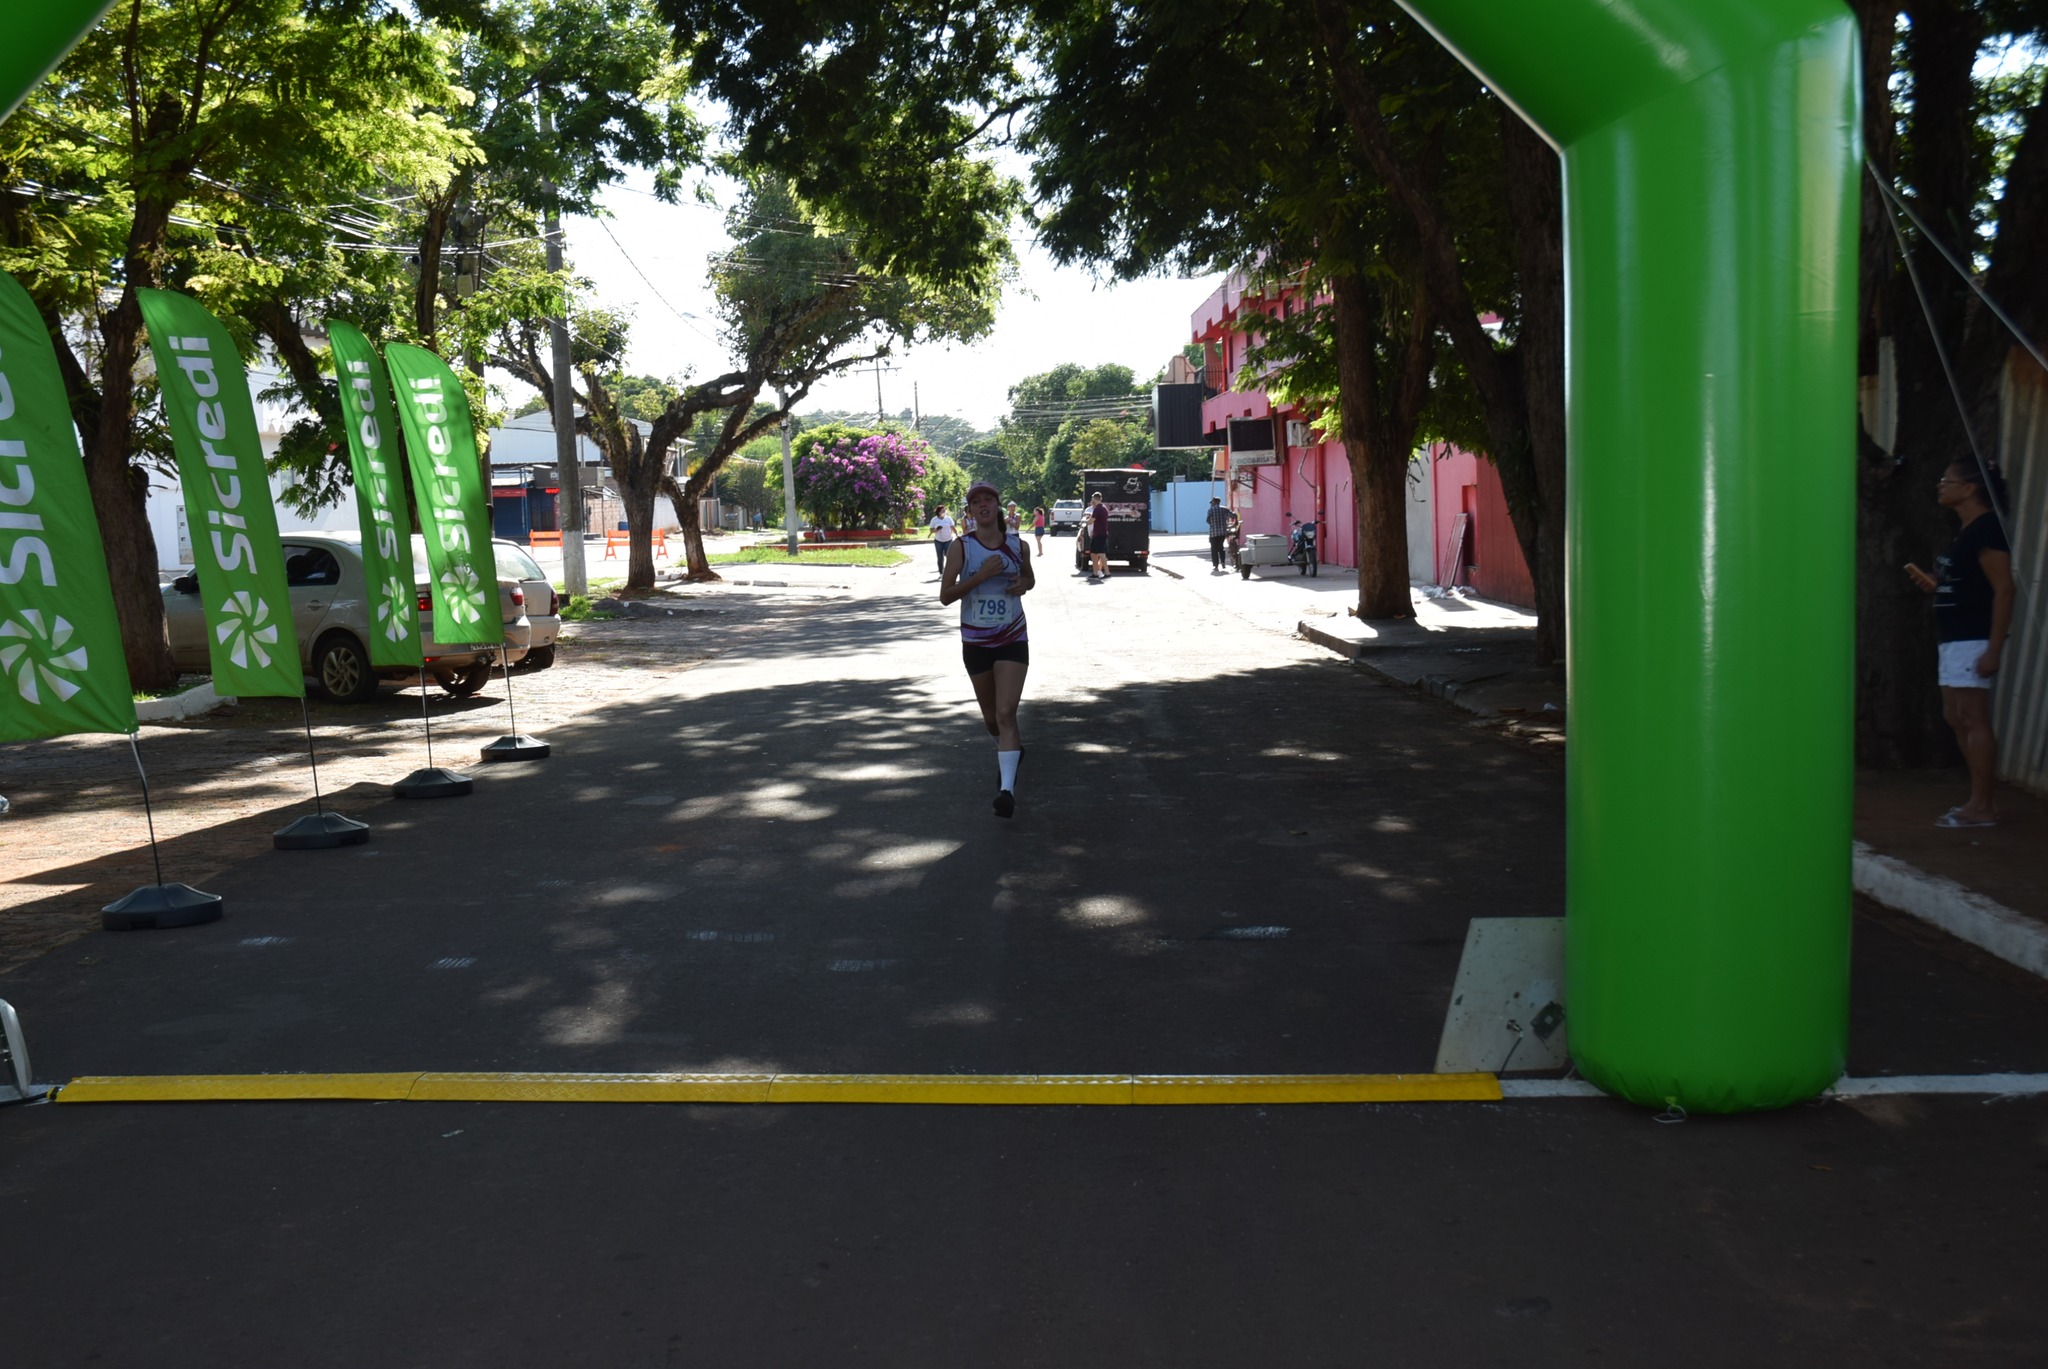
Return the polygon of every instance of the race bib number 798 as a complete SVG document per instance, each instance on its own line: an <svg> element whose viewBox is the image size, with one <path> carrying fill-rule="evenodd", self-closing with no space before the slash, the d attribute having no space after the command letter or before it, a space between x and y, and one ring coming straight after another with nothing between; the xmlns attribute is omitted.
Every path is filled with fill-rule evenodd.
<svg viewBox="0 0 2048 1369"><path fill-rule="evenodd" d="M976 594L969 598L969 621L973 626L989 628L1006 626L1010 615L1011 596L1007 594Z"/></svg>

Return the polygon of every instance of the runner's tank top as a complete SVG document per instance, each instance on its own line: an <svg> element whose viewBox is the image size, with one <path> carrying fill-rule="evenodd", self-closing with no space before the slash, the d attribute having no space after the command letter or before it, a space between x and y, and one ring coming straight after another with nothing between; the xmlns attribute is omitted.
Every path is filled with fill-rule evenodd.
<svg viewBox="0 0 2048 1369"><path fill-rule="evenodd" d="M987 548L976 535L959 538L965 557L961 576L962 582L973 577L987 558L1000 558L1005 569L970 592L959 601L962 640L968 644L993 648L1027 640L1022 599L1007 592L1006 579L1021 572L1024 553L1019 535L1008 532L1000 549Z"/></svg>

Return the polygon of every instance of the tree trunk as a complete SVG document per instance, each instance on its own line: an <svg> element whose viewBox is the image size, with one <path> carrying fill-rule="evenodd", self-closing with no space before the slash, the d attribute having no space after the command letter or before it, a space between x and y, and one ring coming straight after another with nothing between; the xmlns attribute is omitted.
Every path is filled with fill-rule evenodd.
<svg viewBox="0 0 2048 1369"><path fill-rule="evenodd" d="M675 505L685 549L686 563L685 580L692 582L719 581L723 579L710 566L703 544L697 487L694 476L688 487L679 485L671 478L664 478L663 487Z"/></svg>
<svg viewBox="0 0 2048 1369"><path fill-rule="evenodd" d="M651 591L655 585L655 569L652 550L652 524L656 493L653 487L643 487L636 481L632 489L621 480L621 494L629 532L629 548L628 571L625 587L627 591Z"/></svg>
<svg viewBox="0 0 2048 1369"><path fill-rule="evenodd" d="M103 543L131 683L136 690L165 691L175 686L178 673L170 651L158 578L159 557L147 516L147 477L131 463L133 374L142 324L138 300L132 287L125 289L115 309L101 320L100 388L94 403L99 421L83 434L84 464ZM138 207L136 233L146 232L147 207Z"/></svg>
<svg viewBox="0 0 2048 1369"><path fill-rule="evenodd" d="M439 295L442 251L456 198L453 187L439 199L423 200L424 218L418 248L418 273L415 290L415 328L422 345L429 350L437 350Z"/></svg>
<svg viewBox="0 0 2048 1369"><path fill-rule="evenodd" d="M1331 277L1339 401L1346 456L1352 470L1358 523L1358 601L1355 614L1361 619L1406 618L1414 614L1407 571L1406 520L1406 474L1410 453L1406 445L1395 447L1386 440L1375 329L1379 321L1374 288L1359 277L1346 274Z"/></svg>
<svg viewBox="0 0 2048 1369"><path fill-rule="evenodd" d="M1565 525L1567 475L1562 190L1560 161L1553 149L1512 110L1501 107L1506 188L1514 222L1514 252L1522 304L1515 355L1520 365L1528 444L1526 478L1517 478L1521 499L1509 498L1510 512L1534 588L1538 621L1535 652L1537 664L1550 665L1563 661L1565 628ZM1510 472L1502 470L1504 493Z"/></svg>
<svg viewBox="0 0 2048 1369"><path fill-rule="evenodd" d="M1895 354L1898 426L1893 454L1887 454L1859 428L1857 493L1856 752L1859 764L1891 768L1953 763L1955 751L1934 677L1934 636L1928 600L1901 573L1904 562L1926 565L1954 534L1954 521L1937 506L1935 482L1949 462L1970 452L1962 420L1935 347L1936 334L1955 347L1967 314L1967 290L1923 242L1913 250L1932 320L1903 270L1863 278L1864 288L1879 292L1860 309L1865 328L1888 323ZM1981 20L1953 4L1934 0L1917 7L1906 47L1914 92L1910 134L1916 207L1930 228L1953 245L1970 241L1967 220L1975 195L1968 172L1976 136L1970 73L1982 36ZM1870 148L1893 151L1890 104L1880 83L1865 107L1866 137ZM1883 205L1866 198L1864 243L1892 236ZM1900 167L1879 162L1879 173L1895 178ZM1876 357L1876 337L1863 350Z"/></svg>

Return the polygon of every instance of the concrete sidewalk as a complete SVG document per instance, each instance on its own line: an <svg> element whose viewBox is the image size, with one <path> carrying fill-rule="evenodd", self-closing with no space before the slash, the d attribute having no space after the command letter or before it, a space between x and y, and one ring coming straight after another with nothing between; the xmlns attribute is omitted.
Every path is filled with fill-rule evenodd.
<svg viewBox="0 0 2048 1369"><path fill-rule="evenodd" d="M1532 743L1564 743L1567 729L1564 671L1529 663L1535 618L1511 606L1415 587L1413 621L1363 622L1347 615L1355 590L1348 570L1304 581L1293 567L1257 570L1249 583L1233 575L1210 578L1205 539L1154 539L1169 548L1164 559L1200 594L1272 629L1292 615L1296 634L1350 660L1390 684L1418 689ZM1935 819L1967 795L1967 779L1959 768L1905 772L1860 772L1856 778L1853 872L1857 892L1936 926L2036 975L2048 974L2048 799L2008 785L2000 792L2004 815L1996 828L1958 830L1935 827Z"/></svg>

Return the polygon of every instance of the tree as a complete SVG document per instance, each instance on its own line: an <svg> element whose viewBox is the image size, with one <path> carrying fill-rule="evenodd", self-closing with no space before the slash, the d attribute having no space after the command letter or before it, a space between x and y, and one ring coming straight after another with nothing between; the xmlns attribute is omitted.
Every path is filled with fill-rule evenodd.
<svg viewBox="0 0 2048 1369"><path fill-rule="evenodd" d="M1284 329L1277 288L1268 292L1276 308L1239 321L1271 333L1265 360L1286 367L1297 391L1335 400L1359 509L1358 615L1391 618L1411 614L1406 559L1405 478L1438 353L1435 302L1416 269L1414 240L1365 163L1339 110L1328 68L1303 44L1296 10L1278 0L1260 0L1225 11L1191 11L1143 0L1108 3L1042 4L1035 50L1046 84L1024 139L1041 208L1041 240L1062 260L1091 259L1128 278L1172 263L1191 270L1246 269L1311 301L1325 326ZM1228 130L1231 144L1209 157L1190 151L1187 130ZM1382 55L1389 63L1413 65L1390 41ZM1264 364L1238 383L1263 384Z"/></svg>
<svg viewBox="0 0 2048 1369"><path fill-rule="evenodd" d="M1030 101L1028 82L1020 67L1024 6L1006 3L960 4L939 0L660 0L695 88L724 108L735 162L783 180L871 269L937 286L985 292L996 287L1011 258L1006 229L1019 203L1018 187L990 159L995 134Z"/></svg>
<svg viewBox="0 0 2048 1369"><path fill-rule="evenodd" d="M811 223L786 185L757 175L747 180L726 222L736 246L711 261L710 276L734 366L716 378L685 384L653 419L644 440L629 424L618 430L617 451L605 448L625 506L631 544L626 588L652 588L651 513L657 494L668 493L681 525L690 579L716 579L704 551L698 506L732 455L771 431L821 378L884 356L899 342L975 338L993 323L995 279L988 288L927 286L874 270L855 258L850 242ZM542 363L538 325L525 319L505 329L496 359L548 396L553 380ZM587 370L582 377L594 435L607 423L602 410L618 407L609 382L594 384ZM669 472L669 454L680 437L695 432L680 481Z"/></svg>
<svg viewBox="0 0 2048 1369"><path fill-rule="evenodd" d="M1408 218L1419 274L1476 396L1488 454L1497 468L1537 600L1536 656L1542 664L1562 660L1564 491L1562 192L1558 162L1548 145L1456 63L1430 37L1386 0L1313 0L1314 30L1340 106L1365 160ZM1480 322L1485 311L1504 317L1500 340Z"/></svg>
<svg viewBox="0 0 2048 1369"><path fill-rule="evenodd" d="M829 425L802 433L795 443L792 455L798 505L820 528L895 530L926 502L927 492L923 484L931 453L921 438L889 429L862 430L842 425Z"/></svg>
<svg viewBox="0 0 2048 1369"><path fill-rule="evenodd" d="M2048 336L2048 264L2039 247L2048 237L2048 88L2040 56L2048 37L2048 12L2041 5L1995 0L1854 0L1863 31L1864 139L1875 174L1896 188L1915 217L1895 216L1872 178L1866 177L1862 199L1859 370L1874 389L1885 349L1895 358L1897 428L1889 451L1859 426L1858 467L1857 752L1862 765L1927 765L1953 757L1931 672L1932 629L1924 597L1904 581L1899 565L1924 559L1953 533L1934 501L1933 483L1947 464L1979 447L1988 458L1997 451L2001 383L2014 338L1964 279L1941 262L1938 248L1977 271L1976 282L2030 338ZM2027 58L2000 74L1979 74L1980 59L2003 52ZM1962 395L1960 408L1943 371L1939 348L1947 347ZM1925 311L1899 250L1901 234L1926 295Z"/></svg>
<svg viewBox="0 0 2048 1369"><path fill-rule="evenodd" d="M718 498L739 508L748 516L765 511L767 507L766 465L762 460L749 458L742 453L735 453L719 474L715 483Z"/></svg>
<svg viewBox="0 0 2048 1369"><path fill-rule="evenodd" d="M251 0L207 7L176 0L130 0L98 27L0 130L0 162L10 184L37 186L34 198L9 195L0 209L0 263L26 285L48 324L83 442L88 479L105 544L129 672L138 688L166 688L175 680L157 588L157 551L146 520L144 463L165 466L170 456L146 362L136 289L163 285L194 293L220 316L248 353L263 343L300 376L318 368L301 332L303 301L388 299L403 263L367 249L389 220L378 200L393 185L431 187L445 182L466 153L464 140L423 110L453 100L438 34L399 6L372 0ZM305 398L338 410L330 390L315 380Z"/></svg>
<svg viewBox="0 0 2048 1369"><path fill-rule="evenodd" d="M1132 425L1149 411L1149 396L1135 386L1131 369L1115 363L1089 367L1063 362L1049 370L1024 377L1007 391L1012 409L1002 418L993 444L978 443L969 449L975 478L990 481L1026 507L1079 495L1072 443L1081 428L1099 418Z"/></svg>
<svg viewBox="0 0 2048 1369"><path fill-rule="evenodd" d="M452 127L463 131L481 154L444 183L420 195L413 227L418 265L411 332L424 345L439 351L444 317L490 289L505 240L535 241L544 214L593 213L599 191L636 166L654 171L656 195L673 198L685 169L701 162L704 133L685 101L686 87L670 56L670 34L646 0L495 0L460 31L453 53L461 97L443 102L438 113ZM462 350L481 347L497 330L496 320L463 332Z"/></svg>

